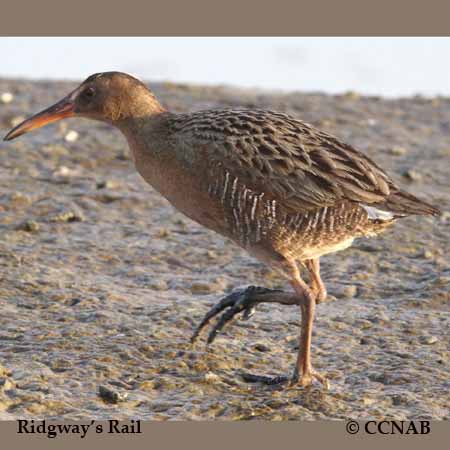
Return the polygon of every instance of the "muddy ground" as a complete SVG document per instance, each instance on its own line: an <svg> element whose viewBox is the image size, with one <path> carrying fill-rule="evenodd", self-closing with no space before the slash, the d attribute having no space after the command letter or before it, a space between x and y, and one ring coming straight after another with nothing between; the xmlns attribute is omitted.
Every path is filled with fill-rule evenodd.
<svg viewBox="0 0 450 450"><path fill-rule="evenodd" d="M323 258L323 275L332 299L318 307L313 340L313 364L330 378L331 390L323 392L322 387L283 389L243 382L242 371L266 375L290 374L294 363L300 323L297 308L263 304L250 321L235 321L208 351L202 341L191 347L188 339L205 312L226 293L249 284L288 288L282 279L229 242L180 215L135 173L122 135L105 125L73 118L8 143L0 141L0 418L118 418L214 420L246 419L295 420L360 418L449 419L450 156L450 98L415 98L391 100L362 97L353 92L340 96L297 93L281 94L222 87L197 87L167 83L150 85L166 106L177 112L223 106L242 106L268 108L288 112L341 137L374 158L405 188L443 208L442 218L406 218L380 238L357 241L351 249ZM0 79L0 135L23 118L59 99L76 85L68 82L35 82ZM111 401L100 398L100 385L110 395Z"/></svg>

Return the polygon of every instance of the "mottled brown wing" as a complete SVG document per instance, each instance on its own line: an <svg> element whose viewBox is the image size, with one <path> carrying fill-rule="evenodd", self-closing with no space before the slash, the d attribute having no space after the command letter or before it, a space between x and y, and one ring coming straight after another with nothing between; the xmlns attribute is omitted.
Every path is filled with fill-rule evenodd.
<svg viewBox="0 0 450 450"><path fill-rule="evenodd" d="M189 116L189 120L180 121L177 132L190 145L207 148L208 165L212 170L218 167L228 171L242 181L251 189L262 192L278 201L287 209L298 211L310 210L325 206L331 206L343 200L348 200L365 204L382 203L389 195L392 188L396 190L394 183L375 163L353 148L334 137L287 115L268 111L228 110L213 110L200 112Z"/></svg>

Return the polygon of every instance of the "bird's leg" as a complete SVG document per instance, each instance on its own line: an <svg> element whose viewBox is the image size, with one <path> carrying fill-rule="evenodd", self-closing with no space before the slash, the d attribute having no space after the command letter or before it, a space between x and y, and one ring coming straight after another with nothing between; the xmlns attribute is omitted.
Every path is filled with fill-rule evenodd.
<svg viewBox="0 0 450 450"><path fill-rule="evenodd" d="M321 302L326 300L327 296L327 291L325 286L321 278L320 273L320 262L318 257L313 259L305 260L304 264L308 271L310 275L311 281L311 289L315 295L316 301L317 304Z"/></svg>
<svg viewBox="0 0 450 450"><path fill-rule="evenodd" d="M212 343L216 337L223 328L229 322L238 314L244 312L244 319L248 319L253 314L255 306L260 303L278 303L286 305L298 305L299 301L298 296L294 293L285 292L261 287L249 286L248 288L236 291L230 294L224 298L212 308L208 312L204 317L191 338L191 342L194 342L206 325L217 315L222 313L209 335L207 339L208 344Z"/></svg>
<svg viewBox="0 0 450 450"><path fill-rule="evenodd" d="M260 303L278 303L286 305L299 305L301 309L301 331L299 341L299 351L293 377L291 379L291 385L309 386L315 378L328 388L328 383L325 377L314 371L311 365L311 343L315 304L315 294L301 278L298 267L292 263L292 276L291 283L294 288L293 293L259 287L251 286L243 290L236 291L224 298L209 311L195 331L191 339L193 343L202 330L216 315L221 314L209 335L207 339L208 344L212 343L223 327L242 311L245 319L251 316L254 306ZM245 381L252 382L260 382L271 385L287 382L290 378L283 376L272 378L264 376L243 373L242 375Z"/></svg>
<svg viewBox="0 0 450 450"><path fill-rule="evenodd" d="M299 340L299 350L295 369L291 382L292 385L300 385L305 387L311 385L314 378L321 382L328 389L328 382L325 377L313 370L311 363L311 348L312 332L315 308L316 301L314 293L302 279L297 266L295 266L291 283L298 296L303 300L300 302L301 314L301 330Z"/></svg>

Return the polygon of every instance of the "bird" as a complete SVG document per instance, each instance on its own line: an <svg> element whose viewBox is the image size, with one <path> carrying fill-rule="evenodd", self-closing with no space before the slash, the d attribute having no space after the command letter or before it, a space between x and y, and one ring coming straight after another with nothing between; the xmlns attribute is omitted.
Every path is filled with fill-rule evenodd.
<svg viewBox="0 0 450 450"><path fill-rule="evenodd" d="M329 385L327 377L314 369L311 360L311 342L316 305L326 300L327 291L320 274L320 257L348 248L356 238L374 236L384 231L400 219L411 215L436 216L440 214L439 209L401 189L381 167L357 149L334 136L290 115L281 112L248 108L211 109L185 113L171 113L160 103L145 83L133 76L119 72L102 72L90 76L59 102L25 120L10 131L3 139L8 141L47 124L69 117L79 117L102 121L118 129L126 137L137 172L177 209L192 220L230 240L282 276L293 287L291 291L252 286L232 292L210 309L194 332L191 341L195 341L212 319L217 319L206 340L209 345L229 322L239 314L248 319L260 303L277 303L299 307L300 316L299 350L292 376L270 377L248 374L246 380L307 388L317 381L326 389Z"/></svg>

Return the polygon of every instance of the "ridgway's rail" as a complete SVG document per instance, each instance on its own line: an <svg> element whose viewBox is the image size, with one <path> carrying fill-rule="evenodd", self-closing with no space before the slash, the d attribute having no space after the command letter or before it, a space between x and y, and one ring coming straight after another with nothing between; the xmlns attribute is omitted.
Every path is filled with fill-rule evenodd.
<svg viewBox="0 0 450 450"><path fill-rule="evenodd" d="M107 72L90 76L80 86L57 103L21 123L5 136L5 140L10 140L34 129L63 118L77 116L103 121L118 128L128 141L136 168L143 178L163 195L176 208L195 221L229 238L259 260L269 265L288 279L294 289L291 293L252 286L229 295L208 312L193 335L193 341L214 316L221 314L208 337L208 343L212 342L219 331L237 314L242 312L248 317L258 303L271 302L300 306L301 326L298 357L291 383L308 386L315 378L327 386L327 379L312 369L310 351L315 305L326 298L327 293L320 276L319 257L349 247L356 237L377 235L399 219L411 215L438 215L439 209L401 190L379 166L360 152L331 135L288 115L271 111L248 109L208 110L185 114L175 114L166 110L142 82L125 73ZM286 377L270 378L248 375L248 381L262 381L270 384L287 381ZM301 277L301 268L309 273L309 283Z"/></svg>

